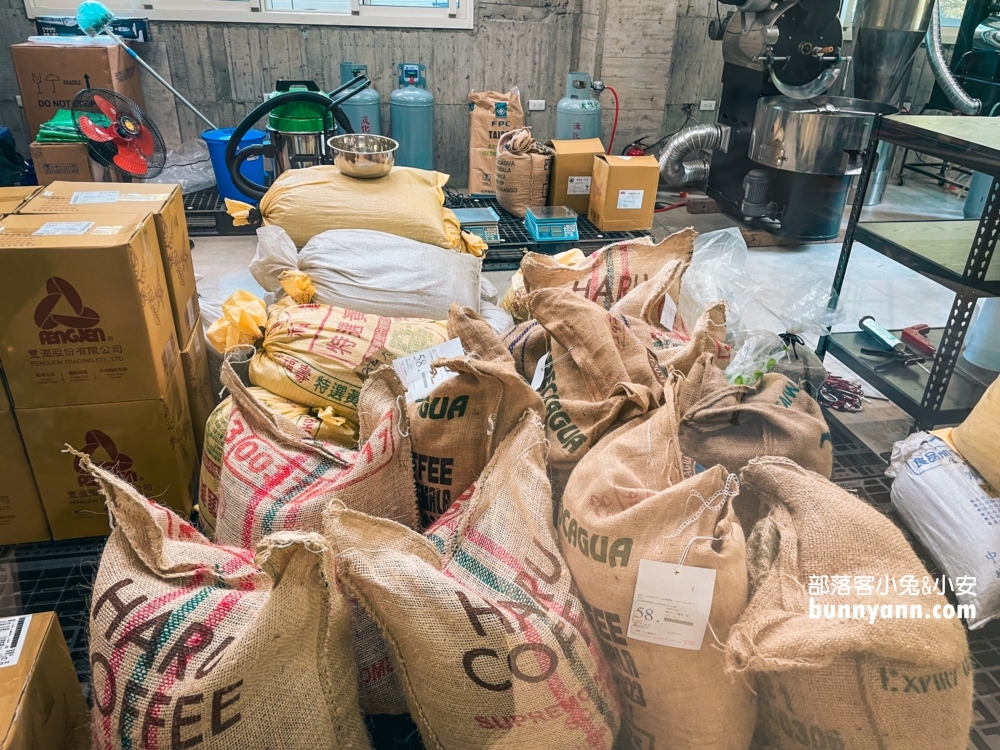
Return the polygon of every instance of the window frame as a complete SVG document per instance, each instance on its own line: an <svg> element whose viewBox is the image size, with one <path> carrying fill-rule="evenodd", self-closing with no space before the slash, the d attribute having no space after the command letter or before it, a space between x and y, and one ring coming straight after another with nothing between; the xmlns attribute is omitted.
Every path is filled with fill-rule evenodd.
<svg viewBox="0 0 1000 750"><path fill-rule="evenodd" d="M842 0L840 16L842 28L843 38L845 42L853 40L853 22L855 11L860 0ZM944 22L941 27L942 35L942 43L945 45L954 45L957 39L960 23L953 23Z"/></svg>
<svg viewBox="0 0 1000 750"><path fill-rule="evenodd" d="M350 0L351 12L345 14L322 11L266 10L267 0L143 0L141 9L125 7L127 3L104 0L114 13L123 17L142 17L155 21L224 23L255 23L279 25L304 25L456 30L470 30L474 28L474 0L450 0L447 8L424 8L408 6L372 6L365 0ZM77 0L24 0L25 11L31 20L39 16L75 16Z"/></svg>

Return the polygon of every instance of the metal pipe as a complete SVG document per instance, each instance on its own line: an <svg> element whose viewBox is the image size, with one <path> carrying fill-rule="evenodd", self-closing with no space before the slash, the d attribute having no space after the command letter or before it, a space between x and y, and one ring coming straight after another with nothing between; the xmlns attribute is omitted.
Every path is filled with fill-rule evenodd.
<svg viewBox="0 0 1000 750"><path fill-rule="evenodd" d="M930 67L939 86L956 109L964 115L977 115L982 111L982 101L972 97L967 94L953 75L944 57L942 46L940 14L940 3L935 1L935 6L932 12L929 26L925 35L925 40Z"/></svg>
<svg viewBox="0 0 1000 750"><path fill-rule="evenodd" d="M710 165L710 157L702 156L685 161L690 154L701 149L714 149L720 145L722 137L722 128L717 124L700 124L683 129L667 140L660 155L659 162L661 175L669 187L676 187L687 184L704 181L708 176Z"/></svg>

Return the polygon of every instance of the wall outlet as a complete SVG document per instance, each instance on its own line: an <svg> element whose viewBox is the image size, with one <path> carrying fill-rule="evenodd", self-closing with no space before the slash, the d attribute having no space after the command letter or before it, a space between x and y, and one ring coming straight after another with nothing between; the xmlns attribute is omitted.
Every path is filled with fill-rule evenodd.
<svg viewBox="0 0 1000 750"><path fill-rule="evenodd" d="M701 100L699 106L699 111L714 111L716 106L715 100Z"/></svg>
<svg viewBox="0 0 1000 750"><path fill-rule="evenodd" d="M529 105L528 107L529 111L544 111L546 107L546 100L539 100L529 100Z"/></svg>
<svg viewBox="0 0 1000 750"><path fill-rule="evenodd" d="M22 102L22 98L20 94L16 95L15 94L16 102L16 103L18 107L22 107L23 106Z"/></svg>

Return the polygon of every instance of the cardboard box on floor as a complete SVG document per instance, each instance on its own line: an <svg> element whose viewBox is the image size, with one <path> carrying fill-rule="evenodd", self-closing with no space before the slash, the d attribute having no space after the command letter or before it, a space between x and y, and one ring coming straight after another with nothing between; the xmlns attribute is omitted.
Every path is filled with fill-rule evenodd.
<svg viewBox="0 0 1000 750"><path fill-rule="evenodd" d="M199 312L194 272L181 189L178 185L132 184L113 187L105 183L53 182L24 204L18 214L64 214L92 218L99 214L114 214L122 211L154 213L157 233L178 340L181 344L190 340Z"/></svg>
<svg viewBox="0 0 1000 750"><path fill-rule="evenodd" d="M595 155L605 154L605 148L599 138L576 140L552 140L547 143L555 152L552 162L548 204L555 206L566 206L573 209L581 216L587 216L591 195L592 176Z"/></svg>
<svg viewBox="0 0 1000 750"><path fill-rule="evenodd" d="M76 457L62 451L66 444L91 456L92 460L128 481L142 494L185 515L191 512L197 466L197 454L181 364L177 361L169 387L162 397L149 400L34 409L15 409L53 539L64 539L107 534L110 529L105 503L91 475L81 468Z"/></svg>
<svg viewBox="0 0 1000 750"><path fill-rule="evenodd" d="M0 750L76 750L90 747L89 712L57 616L53 611L0 619Z"/></svg>
<svg viewBox="0 0 1000 750"><path fill-rule="evenodd" d="M0 464L3 468L0 472L0 546L49 540L50 534L48 526L14 414L10 409L0 411Z"/></svg>
<svg viewBox="0 0 1000 750"><path fill-rule="evenodd" d="M29 148L39 185L46 186L57 181L70 181L76 183L90 183L100 177L101 169L89 156L86 143L44 143L32 142Z"/></svg>
<svg viewBox="0 0 1000 750"><path fill-rule="evenodd" d="M620 231L649 230L652 226L659 176L659 164L656 158L651 156L627 156L599 155L594 157L593 179L588 218L601 231Z"/></svg>
<svg viewBox="0 0 1000 750"><path fill-rule="evenodd" d="M22 43L10 46L10 52L20 92L29 138L34 140L41 125L53 117L58 109L69 109L77 92L84 88L102 88L114 90L136 103L141 109L144 105L138 64L122 49L116 45L63 46L29 43Z"/></svg>
<svg viewBox="0 0 1000 750"><path fill-rule="evenodd" d="M0 218L6 215L14 213L39 189L38 186L13 186L11 187L0 187Z"/></svg>
<svg viewBox="0 0 1000 750"><path fill-rule="evenodd" d="M12 400L17 409L153 399L166 392L179 353L153 219L149 214L123 212L118 214L72 215L11 215L0 221L0 348Z"/></svg>
<svg viewBox="0 0 1000 750"><path fill-rule="evenodd" d="M210 378L206 350L206 344L201 320L199 317L188 345L180 352L191 415L193 429L196 445L199 453L203 447L206 423L215 407Z"/></svg>

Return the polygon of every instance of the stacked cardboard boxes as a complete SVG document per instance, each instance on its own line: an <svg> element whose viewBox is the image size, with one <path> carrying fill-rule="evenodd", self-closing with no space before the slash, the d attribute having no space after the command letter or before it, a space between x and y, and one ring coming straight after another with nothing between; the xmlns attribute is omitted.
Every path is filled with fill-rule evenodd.
<svg viewBox="0 0 1000 750"><path fill-rule="evenodd" d="M162 194L156 199L126 201L110 210L79 210L102 185L76 185L66 199L63 213L20 213L0 221L0 349L15 411L53 537L60 539L108 533L108 521L103 500L77 456L63 451L67 445L87 454L147 495L185 514L191 511L197 460L176 322L193 321L183 330L190 336L198 324L198 316L172 304L171 284L163 260L179 247L168 242L171 216L167 206L174 193L173 187L151 186ZM188 273L193 298L193 277L182 208L179 214Z"/></svg>
<svg viewBox="0 0 1000 750"><path fill-rule="evenodd" d="M14 213L23 205L30 196L38 190L38 186L14 186L12 187L0 187L0 218L7 215Z"/></svg>

